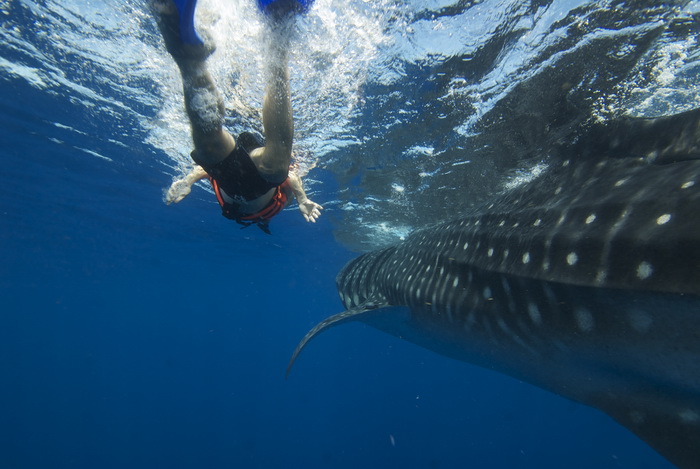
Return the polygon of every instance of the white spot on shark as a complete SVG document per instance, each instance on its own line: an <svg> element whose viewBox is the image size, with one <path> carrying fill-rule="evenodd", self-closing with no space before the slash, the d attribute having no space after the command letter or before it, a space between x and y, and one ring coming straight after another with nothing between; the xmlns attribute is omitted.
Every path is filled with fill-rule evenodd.
<svg viewBox="0 0 700 469"><path fill-rule="evenodd" d="M594 222L596 219L596 215L594 214L592 214L588 216L585 221L586 224L590 224Z"/></svg>
<svg viewBox="0 0 700 469"><path fill-rule="evenodd" d="M671 219L671 215L669 214L663 214L657 218L656 222L658 225L662 225L668 223Z"/></svg>
<svg viewBox="0 0 700 469"><path fill-rule="evenodd" d="M593 330L594 326L594 321L592 313L586 309L581 308L575 310L574 314L577 326L583 332L589 332Z"/></svg>
<svg viewBox="0 0 700 469"><path fill-rule="evenodd" d="M651 264L645 261L643 261L638 265L636 273L638 278L641 280L645 280L649 278L653 273L653 268Z"/></svg>
<svg viewBox="0 0 700 469"><path fill-rule="evenodd" d="M572 252L568 254L566 258L567 264L571 266L575 265L578 261L578 257L576 253L574 252Z"/></svg>
<svg viewBox="0 0 700 469"><path fill-rule="evenodd" d="M541 324L542 320L541 314L536 304L532 303L531 303L529 304L528 305L528 313L531 319L534 324L539 325Z"/></svg>
<svg viewBox="0 0 700 469"><path fill-rule="evenodd" d="M690 409L683 409L678 414L680 418L683 423L693 424L697 424L700 420L700 415L697 411Z"/></svg>
<svg viewBox="0 0 700 469"><path fill-rule="evenodd" d="M476 321L476 319L474 313L472 312L467 316L463 326L465 330L465 331L469 332Z"/></svg>
<svg viewBox="0 0 700 469"><path fill-rule="evenodd" d="M643 424L645 422L646 418L645 414L641 411L635 411L637 410L629 412L629 416L630 418L633 423L639 425Z"/></svg>
<svg viewBox="0 0 700 469"><path fill-rule="evenodd" d="M512 290L507 278L505 276L501 278L501 282L504 290L508 295L511 295Z"/></svg>
<svg viewBox="0 0 700 469"><path fill-rule="evenodd" d="M653 321L651 316L648 312L641 310L629 310L627 314L630 324L634 330L640 333L647 333L651 326Z"/></svg>
<svg viewBox="0 0 700 469"><path fill-rule="evenodd" d="M527 252L523 254L522 259L522 263L524 264L528 264L530 261L530 254Z"/></svg>
<svg viewBox="0 0 700 469"><path fill-rule="evenodd" d="M694 186L695 182L693 181L688 181L681 185L682 190L683 189L686 189L691 187Z"/></svg>
<svg viewBox="0 0 700 469"><path fill-rule="evenodd" d="M596 283L600 285L604 283L607 278L607 271L603 269L597 272L596 277Z"/></svg>

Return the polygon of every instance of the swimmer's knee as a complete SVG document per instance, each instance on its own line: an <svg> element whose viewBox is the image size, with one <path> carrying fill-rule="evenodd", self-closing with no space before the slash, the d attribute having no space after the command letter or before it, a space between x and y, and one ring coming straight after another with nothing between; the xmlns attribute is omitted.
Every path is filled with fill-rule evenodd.
<svg viewBox="0 0 700 469"><path fill-rule="evenodd" d="M194 161L201 166L207 166L217 164L225 159L234 148L234 141L231 135L220 128L218 131L210 134L204 134L193 132L193 137L195 148L191 155Z"/></svg>
<svg viewBox="0 0 700 469"><path fill-rule="evenodd" d="M288 175L291 158L291 149L286 146L270 144L260 150L252 152L251 156L259 172L263 178L269 182L278 184L284 182Z"/></svg>

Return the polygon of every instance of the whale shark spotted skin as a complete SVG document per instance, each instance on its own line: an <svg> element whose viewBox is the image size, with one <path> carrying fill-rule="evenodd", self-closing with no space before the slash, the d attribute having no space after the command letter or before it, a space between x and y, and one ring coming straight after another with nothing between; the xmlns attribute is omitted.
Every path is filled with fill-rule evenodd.
<svg viewBox="0 0 700 469"><path fill-rule="evenodd" d="M346 311L326 319L309 332L296 349L289 366L312 337L333 325L358 320L447 356L493 369L602 410L652 446L670 461L682 468L700 468L700 161L697 149L700 113L693 111L663 119L612 124L557 152L561 155L572 153L571 159L554 155L547 172L530 183L506 193L474 215L416 231L402 243L362 255L347 264L337 276L338 290ZM608 143L601 143L601 135L611 134Z"/></svg>

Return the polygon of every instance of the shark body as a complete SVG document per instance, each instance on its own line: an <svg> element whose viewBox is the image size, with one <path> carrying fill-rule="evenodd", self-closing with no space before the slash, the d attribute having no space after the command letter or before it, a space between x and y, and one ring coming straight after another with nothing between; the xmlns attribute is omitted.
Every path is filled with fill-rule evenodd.
<svg viewBox="0 0 700 469"><path fill-rule="evenodd" d="M508 374L576 401L600 409L643 439L671 462L683 468L700 468L700 165L696 143L700 128L700 113L695 111L670 118L608 126L558 153L575 153L573 158L556 157L545 174L533 182L509 192L471 216L417 231L402 243L362 255L346 265L337 276L337 286L346 311L326 319L309 332L296 349L291 364L308 341L325 328L356 319L444 355Z"/></svg>

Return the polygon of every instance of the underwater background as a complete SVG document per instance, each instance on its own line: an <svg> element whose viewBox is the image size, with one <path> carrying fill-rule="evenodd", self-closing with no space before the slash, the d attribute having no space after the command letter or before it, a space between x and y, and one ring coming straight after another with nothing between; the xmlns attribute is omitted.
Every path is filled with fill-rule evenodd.
<svg viewBox="0 0 700 469"><path fill-rule="evenodd" d="M290 62L297 145L296 154L311 199L326 207L318 224L307 224L293 206L274 219L271 235L224 220L209 187L201 183L180 205L165 206L162 192L190 166L191 142L177 69L166 53L145 0L0 0L0 468L279 468L483 468L665 468L671 466L644 443L603 414L511 378L437 355L357 323L325 333L306 349L285 381L285 367L298 341L317 321L342 310L333 281L338 270L358 253L398 241L415 228L466 214L489 198L533 179L547 168L546 141L575 138L582 124L622 115L652 117L673 114L698 107L700 51L697 44L700 1L406 1L319 0L298 25ZM200 0L196 23L214 34L218 47L208 64L226 100L231 132L260 131L265 25L252 0Z"/></svg>

